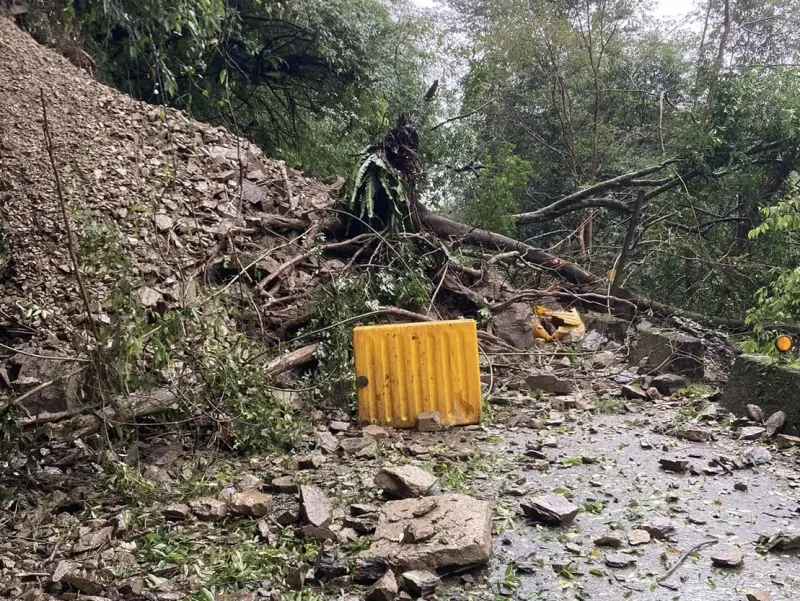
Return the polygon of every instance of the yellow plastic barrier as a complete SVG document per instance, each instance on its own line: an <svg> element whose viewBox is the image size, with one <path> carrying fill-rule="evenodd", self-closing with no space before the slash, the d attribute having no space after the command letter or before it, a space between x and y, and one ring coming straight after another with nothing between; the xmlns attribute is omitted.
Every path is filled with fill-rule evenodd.
<svg viewBox="0 0 800 601"><path fill-rule="evenodd" d="M358 327L354 329L354 348L359 417L360 424L371 423L399 428L415 428L418 415L425 412L440 412L443 425L463 425L480 423L482 415L482 399L476 322L467 320Z"/></svg>
<svg viewBox="0 0 800 601"><path fill-rule="evenodd" d="M557 340L562 340L567 337L570 333L585 334L585 325L575 309L568 311L553 311L541 306L536 306L532 325L535 337L551 342ZM549 318L555 328L555 332L551 334L546 330L539 317Z"/></svg>

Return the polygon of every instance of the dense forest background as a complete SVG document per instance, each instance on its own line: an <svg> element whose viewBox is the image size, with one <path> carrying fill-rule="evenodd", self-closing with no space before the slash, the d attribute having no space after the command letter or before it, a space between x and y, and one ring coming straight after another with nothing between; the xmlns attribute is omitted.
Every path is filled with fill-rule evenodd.
<svg viewBox="0 0 800 601"><path fill-rule="evenodd" d="M17 21L40 41L50 44L101 80L137 98L184 109L197 119L224 126L259 143L267 152L318 177L350 174L364 145L382 138L401 114L411 119L420 134L424 176L420 191L425 203L466 223L511 236L579 264L599 276L613 280L624 239L632 221L630 252L618 283L654 299L704 314L748 318L752 324L796 323L800 317L800 113L800 3L796 0L699 0L693 12L678 23L655 19L652 1L449 0L425 11L403 0L30 0Z"/></svg>

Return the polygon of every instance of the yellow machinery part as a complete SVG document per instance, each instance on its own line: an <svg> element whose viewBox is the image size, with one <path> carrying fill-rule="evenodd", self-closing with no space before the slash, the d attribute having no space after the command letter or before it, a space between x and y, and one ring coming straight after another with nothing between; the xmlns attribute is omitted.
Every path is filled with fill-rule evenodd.
<svg viewBox="0 0 800 601"><path fill-rule="evenodd" d="M535 337L550 342L557 340L562 340L567 337L570 333L585 334L585 326L578 312L574 309L567 311L553 311L538 305L535 309L535 314L532 320L532 325ZM539 317L546 317L551 319L557 327L556 331L551 335L545 330L540 321Z"/></svg>
<svg viewBox="0 0 800 601"><path fill-rule="evenodd" d="M426 412L439 412L445 425L463 425L480 423L482 415L482 398L476 322L468 320L358 327L354 329L354 351L360 424L371 423L399 428L415 428L419 414Z"/></svg>

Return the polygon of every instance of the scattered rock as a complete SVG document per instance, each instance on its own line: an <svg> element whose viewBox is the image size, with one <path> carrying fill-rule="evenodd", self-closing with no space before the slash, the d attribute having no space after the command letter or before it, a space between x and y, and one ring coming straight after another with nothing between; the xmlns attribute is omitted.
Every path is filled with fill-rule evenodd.
<svg viewBox="0 0 800 601"><path fill-rule="evenodd" d="M777 434L775 438L777 443L780 448L788 448L796 446L800 446L800 437L783 434Z"/></svg>
<svg viewBox="0 0 800 601"><path fill-rule="evenodd" d="M739 437L742 440L756 440L762 436L767 430L764 427L752 426L750 427L745 427L740 430Z"/></svg>
<svg viewBox="0 0 800 601"><path fill-rule="evenodd" d="M711 440L711 432L698 426L688 425L681 428L678 428L675 433L678 438L695 442L705 442Z"/></svg>
<svg viewBox="0 0 800 601"><path fill-rule="evenodd" d="M626 553L616 553L614 554L610 554L605 557L605 562L607 566L614 568L624 568L636 564L636 558Z"/></svg>
<svg viewBox="0 0 800 601"><path fill-rule="evenodd" d="M352 528L345 527L340 531L338 532L337 537L338 542L342 544L346 544L355 542L359 540L359 534Z"/></svg>
<svg viewBox="0 0 800 601"><path fill-rule="evenodd" d="M755 446L748 449L743 453L742 458L744 464L754 467L768 463L771 459L771 454L765 449L759 446Z"/></svg>
<svg viewBox="0 0 800 601"><path fill-rule="evenodd" d="M286 575L286 583L291 590L299 591L303 589L305 584L306 575L308 571L308 566L304 564L299 564L301 565L288 567Z"/></svg>
<svg viewBox="0 0 800 601"><path fill-rule="evenodd" d="M663 374L655 377L651 382L651 386L657 389L663 396L670 396L682 389L686 388L687 384L686 378L675 374Z"/></svg>
<svg viewBox="0 0 800 601"><path fill-rule="evenodd" d="M374 514L378 513L380 509L376 506L367 504L351 504L350 507L350 513L352 517L357 517Z"/></svg>
<svg viewBox="0 0 800 601"><path fill-rule="evenodd" d="M315 436L317 445L325 452L329 454L333 454L339 449L339 440L328 431L327 430L322 432L317 432Z"/></svg>
<svg viewBox="0 0 800 601"><path fill-rule="evenodd" d="M359 459L365 459L374 458L377 453L377 441L369 437L364 437L370 442L355 452L355 457Z"/></svg>
<svg viewBox="0 0 800 601"><path fill-rule="evenodd" d="M359 582L375 582L383 577L389 569L389 563L387 558L375 557L357 557L355 563L352 576L354 581Z"/></svg>
<svg viewBox="0 0 800 601"><path fill-rule="evenodd" d="M623 397L628 400L648 400L648 396L646 392L639 387L634 385L626 384L621 386L621 393Z"/></svg>
<svg viewBox="0 0 800 601"><path fill-rule="evenodd" d="M434 524L427 522L421 521L419 522L413 522L407 525L403 533L402 543L420 543L431 539L436 535L438 531Z"/></svg>
<svg viewBox="0 0 800 601"><path fill-rule="evenodd" d="M548 523L562 525L566 525L572 522L577 515L579 507L575 505L560 495L551 494L534 498L521 503L521 507L526 516Z"/></svg>
<svg viewBox="0 0 800 601"><path fill-rule="evenodd" d="M260 489L263 485L263 481L259 478L251 474L246 474L238 483L237 485L240 491L241 490Z"/></svg>
<svg viewBox="0 0 800 601"><path fill-rule="evenodd" d="M399 593L399 587L396 577L390 569L367 591L365 601L394 601Z"/></svg>
<svg viewBox="0 0 800 601"><path fill-rule="evenodd" d="M686 471L689 465L689 461L687 460L671 458L660 458L659 461L660 467L666 471L677 473L682 473Z"/></svg>
<svg viewBox="0 0 800 601"><path fill-rule="evenodd" d="M706 525L707 521L706 517L701 513L696 511L692 511L687 516L687 520L691 523L697 525Z"/></svg>
<svg viewBox="0 0 800 601"><path fill-rule="evenodd" d="M343 452L346 455L356 455L362 451L371 447L376 449L376 442L373 438L364 436L359 438L345 438L340 441L339 446L339 450Z"/></svg>
<svg viewBox="0 0 800 601"><path fill-rule="evenodd" d="M642 525L642 529L646 531L654 538L658 540L666 539L669 535L675 531L675 528L670 519L663 516L658 516Z"/></svg>
<svg viewBox="0 0 800 601"><path fill-rule="evenodd" d="M514 303L492 318L492 329L493 333L509 344L521 350L526 350L532 347L534 343L534 338L532 322L533 318L533 312L529 303Z"/></svg>
<svg viewBox="0 0 800 601"><path fill-rule="evenodd" d="M331 523L333 518L333 507L330 501L322 490L318 487L310 485L301 485L299 488L300 494L302 514L307 523L318 528L323 529L327 528Z"/></svg>
<svg viewBox="0 0 800 601"><path fill-rule="evenodd" d="M339 421L332 421L329 425L329 429L334 432L346 432L350 427L349 422Z"/></svg>
<svg viewBox="0 0 800 601"><path fill-rule="evenodd" d="M316 542L321 544L330 541L335 542L337 538L331 531L326 528L321 528L308 524L300 528L300 532L305 539Z"/></svg>
<svg viewBox="0 0 800 601"><path fill-rule="evenodd" d="M144 590L145 582L143 578L133 578L119 584L117 588L118 593L123 597L136 596L141 596Z"/></svg>
<svg viewBox="0 0 800 601"><path fill-rule="evenodd" d="M758 405L752 404L747 404L745 410L747 416L752 420L758 423L763 423L764 419L764 413L762 409Z"/></svg>
<svg viewBox="0 0 800 601"><path fill-rule="evenodd" d="M653 401L658 400L662 400L663 396L659 390L656 387L652 386L647 389L646 393L648 398Z"/></svg>
<svg viewBox="0 0 800 601"><path fill-rule="evenodd" d="M595 369L604 369L608 367L615 362L616 358L616 354L612 351L602 351L593 356L592 361L592 367Z"/></svg>
<svg viewBox="0 0 800 601"><path fill-rule="evenodd" d="M386 467L380 470L374 479L375 486L382 489L391 496L402 499L414 497L421 497L429 494L437 482L437 478L425 471L415 466Z"/></svg>
<svg viewBox="0 0 800 601"><path fill-rule="evenodd" d="M619 536L612 534L602 536L594 540L594 544L597 546L607 547L618 548L622 547L623 541Z"/></svg>
<svg viewBox="0 0 800 601"><path fill-rule="evenodd" d="M214 498L203 498L190 501L190 506L195 516L202 521L217 521L225 518L227 514L228 508L224 502Z"/></svg>
<svg viewBox="0 0 800 601"><path fill-rule="evenodd" d="M437 570L443 568L486 564L490 560L492 549L492 509L490 504L462 494L448 494L424 499L407 499L389 502L384 505L371 547L361 553L359 560L389 562L399 570L413 570L420 569ZM433 525L437 532L436 536L420 544L408 544L401 542L409 525L415 522L423 529Z"/></svg>
<svg viewBox="0 0 800 601"><path fill-rule="evenodd" d="M721 549L717 550L711 554L711 560L713 564L718 567L732 568L736 568L743 565L744 557L742 552L737 549L729 548L731 549Z"/></svg>
<svg viewBox="0 0 800 601"><path fill-rule="evenodd" d="M73 554L83 553L89 551L97 549L107 543L111 538L113 534L113 526L106 526L82 536L74 546L72 550Z"/></svg>
<svg viewBox="0 0 800 601"><path fill-rule="evenodd" d="M158 214L154 215L154 222L158 230L162 233L168 231L173 227L174 223L172 219L168 216L164 214Z"/></svg>
<svg viewBox="0 0 800 601"><path fill-rule="evenodd" d="M299 470L312 470L317 469L323 465L327 460L326 456L318 454L300 457L297 460L297 466ZM338 441L337 443L337 449L338 447Z"/></svg>
<svg viewBox="0 0 800 601"><path fill-rule="evenodd" d="M349 561L347 555L342 552L337 548L330 545L325 545L318 556L314 569L314 577L318 580L326 580L342 576L348 573L349 569Z"/></svg>
<svg viewBox="0 0 800 601"><path fill-rule="evenodd" d="M442 418L440 412L424 412L419 415L417 421L417 430L420 432L438 432L442 430Z"/></svg>
<svg viewBox="0 0 800 601"><path fill-rule="evenodd" d="M387 439L390 435L388 431L384 428L377 425L371 424L362 428L362 434L373 438L377 440L382 439Z"/></svg>
<svg viewBox="0 0 800 601"><path fill-rule="evenodd" d="M646 530L639 529L635 529L628 534L628 541L631 546L637 546L646 544L651 541L651 537L650 533Z"/></svg>
<svg viewBox="0 0 800 601"><path fill-rule="evenodd" d="M766 430L766 434L768 438L772 437L782 429L786 421L786 414L782 411L777 411L771 415L765 422Z"/></svg>
<svg viewBox="0 0 800 601"><path fill-rule="evenodd" d="M180 503L168 505L162 512L165 519L172 521L183 521L189 518L191 514L191 509L188 505Z"/></svg>
<svg viewBox="0 0 800 601"><path fill-rule="evenodd" d="M426 597L432 594L441 583L440 578L435 574L426 570L411 570L413 571L404 572L401 577L401 587L416 597Z"/></svg>
<svg viewBox="0 0 800 601"><path fill-rule="evenodd" d="M764 591L760 589L746 589L745 591L746 601L771 601L770 595Z"/></svg>
<svg viewBox="0 0 800 601"><path fill-rule="evenodd" d="M637 342L631 351L630 360L632 364L643 364L644 369L652 373L671 374L678 374L693 378L704 378L704 364L703 359L705 350L702 340L681 332L650 328L642 331ZM665 392L656 386L662 394L669 395L673 392Z"/></svg>
<svg viewBox="0 0 800 601"><path fill-rule="evenodd" d="M535 375L531 375L526 378L526 382L531 391L540 390L549 393L567 395L575 392L575 386L572 380L565 379L549 374L539 374Z"/></svg>
<svg viewBox="0 0 800 601"><path fill-rule="evenodd" d="M299 522L300 518L300 512L297 510L285 510L278 514L274 518L276 523L283 527Z"/></svg>
<svg viewBox="0 0 800 601"><path fill-rule="evenodd" d="M748 490L748 483L739 481L734 484L734 489L738 491L742 491L743 492Z"/></svg>
<svg viewBox="0 0 800 601"><path fill-rule="evenodd" d="M271 483L271 487L274 492L291 494L298 492L298 487L292 476L281 476L283 477L274 478Z"/></svg>
<svg viewBox="0 0 800 601"><path fill-rule="evenodd" d="M597 352L609 341L608 337L595 330L591 330L581 342L580 346L584 350L591 352Z"/></svg>
<svg viewBox="0 0 800 601"><path fill-rule="evenodd" d="M271 496L255 490L249 490L235 493L229 500L229 507L234 511L243 515L258 518L263 517L272 510L273 504L273 500Z"/></svg>

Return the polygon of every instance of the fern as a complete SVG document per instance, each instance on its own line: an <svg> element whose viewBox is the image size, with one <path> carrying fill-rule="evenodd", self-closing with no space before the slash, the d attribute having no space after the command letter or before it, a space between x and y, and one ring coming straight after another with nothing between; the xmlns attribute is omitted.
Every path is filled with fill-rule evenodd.
<svg viewBox="0 0 800 601"><path fill-rule="evenodd" d="M405 219L409 212L407 192L400 177L376 150L365 152L364 158L358 167L353 178L353 188L349 199L348 208L352 213L360 218L370 221L375 219L377 214L376 207L381 191L385 194L387 202L391 205L388 209L401 220Z"/></svg>

